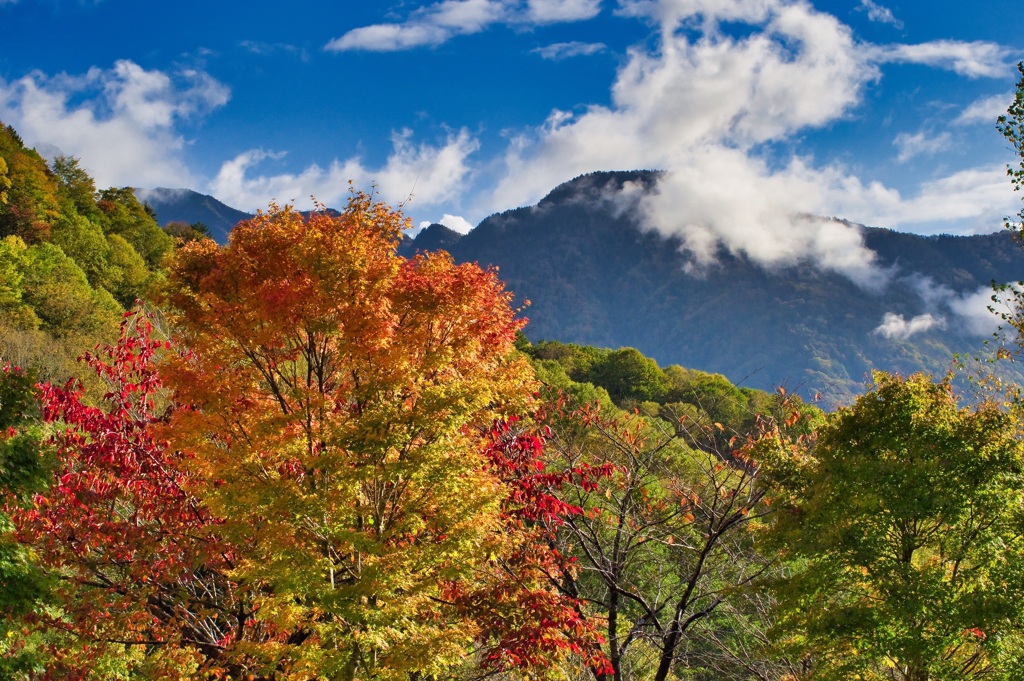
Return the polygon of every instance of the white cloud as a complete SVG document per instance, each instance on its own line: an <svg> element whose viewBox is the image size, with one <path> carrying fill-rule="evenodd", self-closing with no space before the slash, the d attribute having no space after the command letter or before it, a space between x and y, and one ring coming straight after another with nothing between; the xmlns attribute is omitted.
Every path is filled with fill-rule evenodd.
<svg viewBox="0 0 1024 681"><path fill-rule="evenodd" d="M439 45L456 36L478 33L495 24L535 25L586 20L595 17L600 11L600 0L526 0L525 4L520 0L444 0L414 11L404 23L376 24L353 29L330 41L324 48L330 51L364 50L369 51L399 51L418 47Z"/></svg>
<svg viewBox="0 0 1024 681"><path fill-rule="evenodd" d="M952 140L951 135L947 132L932 136L923 131L914 134L904 133L899 133L893 141L898 150L897 162L903 163L915 157L923 155L927 156L936 154L950 147Z"/></svg>
<svg viewBox="0 0 1024 681"><path fill-rule="evenodd" d="M975 336L989 336L996 332L1003 321L1002 315L1008 315L1012 313L1016 299L1017 284L1012 283L1008 285L1009 290L997 293L992 286L983 286L974 291L956 292L947 286L936 284L931 277L914 274L907 278L910 284L920 296L926 310L932 314L944 318L950 318L957 329Z"/></svg>
<svg viewBox="0 0 1024 681"><path fill-rule="evenodd" d="M815 173L796 159L785 171L772 173L762 163L737 151L710 147L702 154L694 154L692 166L675 168L662 176L654 193L641 199L638 210L644 222L667 234L680 237L699 267L714 263L718 247L723 246L733 253L742 254L767 267L791 266L806 263L842 273L866 288L877 289L886 283L889 274L877 267L875 254L866 247L860 229L851 224L793 211L799 199L814 201L822 191Z"/></svg>
<svg viewBox="0 0 1024 681"><path fill-rule="evenodd" d="M916 316L908 321L901 315L889 312L884 315L882 323L872 331L887 338L905 340L918 333L935 328L945 328L946 322L944 318L926 314Z"/></svg>
<svg viewBox="0 0 1024 681"><path fill-rule="evenodd" d="M527 9L526 13L527 21L540 24L579 21L590 19L598 15L600 11L601 0L527 0Z"/></svg>
<svg viewBox="0 0 1024 681"><path fill-rule="evenodd" d="M987 77L1000 78L1009 73L1009 66L1007 62L1008 52L1005 48L995 43L983 41L968 42L949 40L939 40L915 45L899 44L868 47L867 52L879 62L909 63L921 64L951 70L958 74L971 78Z"/></svg>
<svg viewBox="0 0 1024 681"><path fill-rule="evenodd" d="M554 110L540 130L513 139L505 159L507 173L492 195L491 211L529 203L560 182L595 169L657 168L666 170L652 194L633 198L645 225L680 238L699 264L711 262L719 244L770 267L810 261L840 272L869 287L885 280L856 227L807 216L830 215L831 196L843 189L844 178L836 169L814 170L806 160L795 159L782 168L773 168L753 151L759 144L785 138L804 128L823 125L842 116L858 102L863 85L879 76L874 65L862 58L847 26L805 4L773 0L763 1L679 0L660 4L629 2L621 10L636 15L646 12L663 20L660 50L632 49L613 86L611 107L594 106L578 115ZM762 28L741 39L710 30L693 41L677 28L702 13L704 21L746 21Z"/></svg>
<svg viewBox="0 0 1024 681"><path fill-rule="evenodd" d="M1013 312L1016 296L1017 284L1010 283L1008 291L996 292L992 286L984 286L974 291L956 292L946 286L935 284L931 278L915 275L910 278L910 283L920 295L926 307L932 310L948 310L953 316L957 327L975 336L987 336L995 333L1003 321L1002 315L1009 315Z"/></svg>
<svg viewBox="0 0 1024 681"><path fill-rule="evenodd" d="M897 228L911 228L915 231L971 233L990 233L1001 228L1003 217L1013 211L1019 200L1014 194L1012 186L1007 182L1005 166L994 165L965 169L944 177L922 183L915 195L907 197L876 182L865 184L855 177L845 177L832 188L830 204L837 215L851 216L861 223Z"/></svg>
<svg viewBox="0 0 1024 681"><path fill-rule="evenodd" d="M470 171L466 158L478 148L478 141L464 129L457 134L452 134L440 145L414 144L409 129L392 136L392 152L380 168L366 168L360 158L334 160L327 169L314 164L297 173L252 176L255 168L267 159L279 160L284 156L261 150L250 150L223 164L210 186L210 191L225 203L246 210L265 207L271 199L307 207L312 206L311 196L330 205L341 205L347 196L349 180L366 189L375 184L383 200L396 205L412 201L408 208L419 211L456 201Z"/></svg>
<svg viewBox="0 0 1024 681"><path fill-rule="evenodd" d="M973 293L969 292L959 295L952 295L948 301L948 305L968 331L979 336L986 336L995 333L1002 322L1000 313L1011 313L1011 307L1007 302L1007 296L995 293L991 287L983 287Z"/></svg>
<svg viewBox="0 0 1024 681"><path fill-rule="evenodd" d="M968 125L981 123L994 126L998 117L1006 114L1009 106L1013 99L1013 93L1008 92L979 99L973 102L964 109L953 122L959 125Z"/></svg>
<svg viewBox="0 0 1024 681"><path fill-rule="evenodd" d="M605 43L588 43L576 41L550 44L546 46L536 48L530 51L539 55L544 59L556 61L577 56L588 56L602 52L606 49Z"/></svg>
<svg viewBox="0 0 1024 681"><path fill-rule="evenodd" d="M37 71L10 83L0 80L0 119L14 126L29 144L51 145L83 159L83 164L101 187L113 185L188 185L195 180L180 156L185 143L176 126L185 121L195 119L227 102L231 93L227 87L204 72L187 70L172 74L155 70L149 71L128 60L121 60L108 70L93 67L86 74L49 76Z"/></svg>
<svg viewBox="0 0 1024 681"><path fill-rule="evenodd" d="M474 226L464 218L460 216L451 215L446 213L442 217L438 222L446 227L462 234L466 234L473 229Z"/></svg>
<svg viewBox="0 0 1024 681"><path fill-rule="evenodd" d="M876 22L889 24L898 29L903 29L903 22L896 18L891 10L870 0L861 0L861 9L867 12L869 20Z"/></svg>

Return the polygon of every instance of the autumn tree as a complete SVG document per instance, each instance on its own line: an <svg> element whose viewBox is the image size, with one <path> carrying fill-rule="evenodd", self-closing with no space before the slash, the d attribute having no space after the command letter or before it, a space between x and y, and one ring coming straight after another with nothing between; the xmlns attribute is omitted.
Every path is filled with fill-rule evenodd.
<svg viewBox="0 0 1024 681"><path fill-rule="evenodd" d="M8 199L8 193L7 193L11 186L11 181L8 175L8 167L6 161L0 156L0 206L6 204Z"/></svg>
<svg viewBox="0 0 1024 681"><path fill-rule="evenodd" d="M781 647L792 660L801 660L813 679L896 679L902 681L1022 678L1024 660L1020 627L1024 612L1024 459L1019 412L987 404L959 407L948 380L936 383L921 374L905 379L878 372L875 386L855 403L832 414L812 439L767 438L760 443L760 457L778 489L772 537L793 575L779 584L780 619L776 632Z"/></svg>
<svg viewBox="0 0 1024 681"><path fill-rule="evenodd" d="M282 633L274 644L262 647L269 668L300 674L305 670L336 678L423 678L459 664L480 634L480 625L444 598L446 585L489 572L506 549L499 543L505 485L486 465L482 432L498 417L523 407L532 391L528 366L510 354L518 327L509 298L494 273L472 265L455 265L447 254L420 255L408 261L395 254L406 220L364 194L355 194L340 216L320 211L306 218L290 208L275 208L235 227L225 248L205 239L185 244L171 261L165 301L189 355L169 362L161 370L183 408L176 411L167 431L176 448L195 453L189 464L192 474L208 483L202 493L214 514L225 521L217 530L245 552L231 575L264 593L256 620Z"/></svg>
<svg viewBox="0 0 1024 681"><path fill-rule="evenodd" d="M7 168L6 174L9 182L5 202L0 202L0 236L18 235L31 245L49 237L50 223L59 213L56 184L51 177L45 162L34 149L25 148L23 141L10 126L1 126L0 131L0 155L5 161Z"/></svg>
<svg viewBox="0 0 1024 681"><path fill-rule="evenodd" d="M114 678L139 673L156 678L187 678L197 674L238 674L246 668L234 653L241 641L267 638L249 621L253 612L243 590L226 576L232 565L232 550L212 529L217 521L193 493L183 459L186 455L154 437L150 426L162 419L168 406L152 361L157 352L166 351L165 342L152 338L150 320L136 312L126 316L119 342L98 355L86 355L86 362L109 387L103 405L89 405L74 379L64 386L42 385L42 415L58 429L50 441L57 460L49 489L37 491L32 504L16 510L14 518L22 545L31 549L54 582L52 597L58 607L39 610L30 618L48 636L50 653L46 678Z"/></svg>
<svg viewBox="0 0 1024 681"><path fill-rule="evenodd" d="M608 465L615 471L592 486L567 486L558 494L561 499L585 512L568 516L559 534L562 548L579 558L579 575L563 574L561 584L566 593L582 601L587 614L602 624L609 669L591 669L597 679L651 678L662 681L703 663L693 652L719 645L700 628L733 598L739 614L738 592L765 571L769 561L756 553L747 528L768 509L760 503L765 491L758 481L758 470L738 452L728 461L724 454L695 446L707 439L699 423L685 420L674 428L664 428L640 416L605 414L594 405L584 405L554 420L550 451L568 471L587 465Z"/></svg>
<svg viewBox="0 0 1024 681"><path fill-rule="evenodd" d="M566 579L578 578L581 566L575 555L558 550L558 535L570 519L584 514L584 509L563 500L568 489L596 490L600 480L614 473L612 464L561 466L547 452L553 431L539 424L547 419L547 410L558 405L546 405L530 420L511 417L497 421L485 431L485 458L489 470L508 488L502 503L500 535L504 546L492 562L494 569L482 572L476 579L450 582L449 598L480 626L480 667L489 672L515 672L522 669L546 669L559 664L568 654L596 673L611 673L612 667L601 647L605 641L599 633L597 623L584 612L585 604L563 588Z"/></svg>

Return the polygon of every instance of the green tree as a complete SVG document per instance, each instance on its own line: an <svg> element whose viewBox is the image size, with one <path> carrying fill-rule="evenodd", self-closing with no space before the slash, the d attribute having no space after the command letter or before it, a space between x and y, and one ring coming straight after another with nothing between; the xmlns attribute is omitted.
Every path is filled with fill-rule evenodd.
<svg viewBox="0 0 1024 681"><path fill-rule="evenodd" d="M635 402L650 401L660 401L664 396L668 388L668 381L664 373L653 359L647 357L634 348L622 348L608 354L603 360L594 363L590 371L590 382L605 388L615 403L620 404L627 400Z"/></svg>
<svg viewBox="0 0 1024 681"><path fill-rule="evenodd" d="M81 166L77 157L60 155L54 159L51 168L58 185L60 198L67 200L78 214L93 221L98 221L100 217L100 212L96 202L96 188L93 178Z"/></svg>
<svg viewBox="0 0 1024 681"><path fill-rule="evenodd" d="M150 268L156 268L160 266L164 257L173 247L173 238L160 228L147 206L139 202L131 187L117 188L111 187L100 192L99 208L104 214L104 228L106 232L116 234L124 238L143 258Z"/></svg>
<svg viewBox="0 0 1024 681"><path fill-rule="evenodd" d="M83 217L72 209L69 213L62 213L53 221L51 233L51 242L55 244L83 270L91 286L102 285L107 275L108 260L111 248L100 226Z"/></svg>
<svg viewBox="0 0 1024 681"><path fill-rule="evenodd" d="M584 612L600 624L611 670L591 670L598 681L689 679L682 674L741 668L767 668L747 639L744 655L735 643L765 628L754 623L741 591L763 572L770 562L756 552L748 529L766 510L757 470L735 453L736 465L729 465L720 454L696 447L685 430L662 431L657 424L630 413L608 418L606 410L587 405L564 416L554 416L548 425L553 435L547 448L560 467L575 471L582 466L607 467L614 472L591 486L573 486L560 492L565 502L586 512L568 518L559 531L559 551L577 558L580 571L559 576L564 592L585 602Z"/></svg>
<svg viewBox="0 0 1024 681"><path fill-rule="evenodd" d="M8 199L8 191L11 186L11 181L8 175L8 167L6 161L0 156L0 206L5 205Z"/></svg>
<svg viewBox="0 0 1024 681"><path fill-rule="evenodd" d="M813 679L894 679L904 681L1023 678L1024 662L1020 625L1024 618L1024 463L1019 411L1004 411L991 404L959 408L948 379L938 383L920 374L906 379L877 372L875 386L856 403L831 415L813 439L785 442L781 437L766 438L758 446L762 464L778 487L781 512L776 514L770 537L792 569L792 576L779 584L779 642L790 659L806 659Z"/></svg>
<svg viewBox="0 0 1024 681"><path fill-rule="evenodd" d="M19 237L11 235L0 240L0 321L22 328L36 329L40 325L40 321L33 310L24 302L24 274L28 265L27 247Z"/></svg>
<svg viewBox="0 0 1024 681"><path fill-rule="evenodd" d="M131 245L117 234L108 234L106 238L110 249L103 285L123 307L130 308L136 300L143 297L155 275L147 269L145 261Z"/></svg>
<svg viewBox="0 0 1024 681"><path fill-rule="evenodd" d="M56 337L85 336L94 344L99 341L110 340L116 337L121 314L123 310L107 291L101 288L93 290L90 286L83 270L57 246L50 243L42 243L29 248L26 253L26 267L24 273L24 300L35 312L42 321L42 328Z"/></svg>
<svg viewBox="0 0 1024 681"><path fill-rule="evenodd" d="M48 457L42 456L43 431L40 425L40 411L34 388L35 374L4 364L0 368L0 500L4 501L0 508L0 676L10 679L27 672L35 666L31 642L21 635L19 618L40 606L46 594L46 582L42 572L34 562L31 553L14 538L10 510L30 504L32 494L44 489L50 466Z"/></svg>

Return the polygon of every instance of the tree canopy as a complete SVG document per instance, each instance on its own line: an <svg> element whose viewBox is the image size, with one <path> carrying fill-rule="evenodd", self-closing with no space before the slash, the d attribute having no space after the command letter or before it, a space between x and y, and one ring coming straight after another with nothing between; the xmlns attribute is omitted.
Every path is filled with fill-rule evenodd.
<svg viewBox="0 0 1024 681"><path fill-rule="evenodd" d="M849 407L832 414L812 438L786 444L769 438L760 443L762 459L779 484L781 509L775 517L772 541L794 572L779 587L782 614L777 633L801 655L809 655L816 679L901 679L908 681L977 678L1019 679L1024 669L1019 627L1024 618L1024 449L1021 439L1021 414L989 403L960 408L947 380L937 383L922 375L903 378L878 372L875 386Z"/></svg>

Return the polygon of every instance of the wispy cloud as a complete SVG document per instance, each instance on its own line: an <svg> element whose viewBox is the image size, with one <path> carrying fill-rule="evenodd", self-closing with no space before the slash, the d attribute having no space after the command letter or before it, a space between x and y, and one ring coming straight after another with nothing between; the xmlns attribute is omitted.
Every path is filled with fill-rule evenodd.
<svg viewBox="0 0 1024 681"><path fill-rule="evenodd" d="M229 88L205 72L189 69L173 73L144 69L132 61L121 60L110 69L94 67L83 75L62 74L50 76L38 71L10 83L0 80L0 119L14 126L29 143L54 146L81 158L100 186L117 185L186 185L195 181L181 157L185 141L178 128L184 122L193 121L226 104L230 96Z"/></svg>
<svg viewBox="0 0 1024 681"><path fill-rule="evenodd" d="M544 59L558 61L577 56L589 56L603 52L606 48L605 43L589 43L575 41L571 42L564 42L551 44L533 49L531 52L539 55Z"/></svg>
<svg viewBox="0 0 1024 681"><path fill-rule="evenodd" d="M948 301L948 305L968 331L978 336L987 336L995 333L1003 322L1002 314L1010 315L1014 313L1014 294L1010 292L1004 293L996 293L991 286L987 286L972 292L951 296ZM1011 291L1016 288L1016 284L1011 284Z"/></svg>
<svg viewBox="0 0 1024 681"><path fill-rule="evenodd" d="M245 40L238 44L244 49L253 54L261 56L270 56L280 54L290 54L298 57L304 61L308 61L308 55L305 49L299 46L285 43L271 43L260 41Z"/></svg>
<svg viewBox="0 0 1024 681"><path fill-rule="evenodd" d="M1013 93L1008 92L979 99L973 102L964 109L953 122L958 125L986 124L994 126L998 117L1005 114L1010 104L1013 100Z"/></svg>
<svg viewBox="0 0 1024 681"><path fill-rule="evenodd" d="M993 334L1003 322L1002 315L1012 313L1017 285L1011 283L1009 292L996 292L991 285L981 287L973 291L957 292L946 286L937 284L930 277L919 275L911 275L907 280L920 296L926 308L932 315L944 318L950 316L958 329L977 336L987 336Z"/></svg>
<svg viewBox="0 0 1024 681"><path fill-rule="evenodd" d="M324 48L330 51L364 50L369 51L397 51L426 46L437 46L459 35L478 33L495 24L534 25L579 21L592 18L600 12L601 0L484 0L444 0L414 11L405 22L377 24L356 28L329 42Z"/></svg>
<svg viewBox="0 0 1024 681"><path fill-rule="evenodd" d="M314 164L297 173L256 174L258 168L268 160L281 160L285 155L258 149L248 151L223 164L210 186L210 191L222 201L247 211L265 206L270 199L311 207L311 196L330 205L337 205L345 201L349 180L366 189L375 184L383 199L393 204L400 204L411 200L419 213L455 202L470 170L467 159L480 145L465 129L450 135L438 145L414 144L410 130L404 130L392 136L392 151L383 166L375 168L366 167L360 158L333 161L326 169Z"/></svg>
<svg viewBox="0 0 1024 681"><path fill-rule="evenodd" d="M930 42L911 45L907 44L877 45L866 47L868 54L878 62L913 63L946 69L970 78L990 77L997 78L1006 76L1010 71L1008 60L1009 51L996 43L981 41L968 42L949 40L939 40Z"/></svg>
<svg viewBox="0 0 1024 681"><path fill-rule="evenodd" d="M892 142L898 151L897 162L904 163L911 159L920 156L930 156L949 148L952 138L948 132L944 132L934 135L921 131L915 134L903 133L898 134Z"/></svg>
<svg viewBox="0 0 1024 681"><path fill-rule="evenodd" d="M900 30L904 27L903 22L896 18L891 9L876 3L871 0L861 0L861 4L860 9L867 12L869 20L881 23L889 24Z"/></svg>

